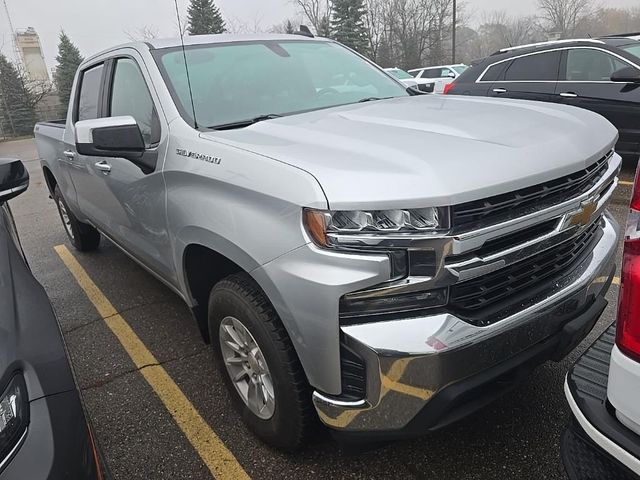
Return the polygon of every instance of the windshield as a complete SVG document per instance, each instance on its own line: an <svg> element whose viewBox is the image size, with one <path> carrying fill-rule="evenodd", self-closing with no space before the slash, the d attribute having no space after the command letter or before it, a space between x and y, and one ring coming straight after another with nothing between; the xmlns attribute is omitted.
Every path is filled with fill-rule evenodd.
<svg viewBox="0 0 640 480"><path fill-rule="evenodd" d="M623 50L640 59L640 43L636 43L624 46L621 47Z"/></svg>
<svg viewBox="0 0 640 480"><path fill-rule="evenodd" d="M405 79L411 79L415 78L412 75L405 71L400 69L390 69L387 71L397 78L402 80Z"/></svg>
<svg viewBox="0 0 640 480"><path fill-rule="evenodd" d="M464 65L460 65L456 66L450 67L454 70L460 75L461 74L467 69L468 69L468 66Z"/></svg>
<svg viewBox="0 0 640 480"><path fill-rule="evenodd" d="M154 51L156 61L182 115L189 123L194 124L189 89L190 82L197 126L211 128L267 115L283 115L353 103L366 99L408 96L405 89L371 64L349 50L334 42L290 40L286 41L238 42L231 44L211 44L187 47L185 53L188 67L189 83L184 66L183 50L179 47Z"/></svg>

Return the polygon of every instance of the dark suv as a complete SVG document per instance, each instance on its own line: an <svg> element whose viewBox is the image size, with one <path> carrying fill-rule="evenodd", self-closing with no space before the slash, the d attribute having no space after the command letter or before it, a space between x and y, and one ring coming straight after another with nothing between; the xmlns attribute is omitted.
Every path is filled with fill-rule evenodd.
<svg viewBox="0 0 640 480"><path fill-rule="evenodd" d="M584 108L601 114L618 128L620 136L616 149L620 155L638 158L640 151L640 33L627 35L578 40L565 40L506 48L472 64L447 90L447 94L485 96L555 102Z"/></svg>
<svg viewBox="0 0 640 480"><path fill-rule="evenodd" d="M104 478L95 444L84 413L57 321L44 289L32 275L21 247L11 212L7 201L26 191L30 177L20 160L0 158L0 480L56 480L60 479L87 480L100 480Z"/></svg>

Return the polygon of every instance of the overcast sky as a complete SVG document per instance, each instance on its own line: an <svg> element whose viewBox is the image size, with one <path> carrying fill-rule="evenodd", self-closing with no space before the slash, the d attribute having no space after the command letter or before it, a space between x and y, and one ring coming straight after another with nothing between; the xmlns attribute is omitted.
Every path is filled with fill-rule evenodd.
<svg viewBox="0 0 640 480"><path fill-rule="evenodd" d="M34 27L40 36L49 70L55 65L59 30L63 28L79 48L85 57L108 47L128 41L127 32L134 33L142 27L147 26L158 32L162 36L175 36L177 32L173 0L6 0L15 29ZM264 31L288 18L301 18L292 0L215 0L227 21L236 27L243 24L252 30L257 26ZM504 10L511 14L535 13L536 0L466 0L468 10L472 15L472 22L480 18L483 11ZM10 31L4 10L0 8L0 42L3 52L12 56ZM601 0L608 6L640 6L640 0ZM181 14L185 16L188 0L177 0Z"/></svg>

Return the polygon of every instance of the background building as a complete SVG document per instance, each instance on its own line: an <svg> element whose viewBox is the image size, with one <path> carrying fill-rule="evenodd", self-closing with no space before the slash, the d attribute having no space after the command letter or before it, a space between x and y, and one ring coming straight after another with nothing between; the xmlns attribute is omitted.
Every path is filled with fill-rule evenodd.
<svg viewBox="0 0 640 480"><path fill-rule="evenodd" d="M34 28L30 27L23 30L17 30L15 33L15 39L17 48L20 54L21 60L29 79L34 82L44 82L49 83L50 79L47 67L45 61L39 37Z"/></svg>

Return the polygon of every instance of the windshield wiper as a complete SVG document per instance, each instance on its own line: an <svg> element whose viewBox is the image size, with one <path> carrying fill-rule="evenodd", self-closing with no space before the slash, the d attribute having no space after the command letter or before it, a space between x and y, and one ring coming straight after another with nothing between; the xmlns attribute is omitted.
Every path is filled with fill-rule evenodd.
<svg viewBox="0 0 640 480"><path fill-rule="evenodd" d="M212 126L207 128L218 130L225 130L246 127L262 121L283 117L279 114L265 114L250 119L233 122Z"/></svg>
<svg viewBox="0 0 640 480"><path fill-rule="evenodd" d="M366 97L368 98L364 98L358 101L358 103L363 103L372 101L376 101L388 99L392 98L394 97Z"/></svg>

